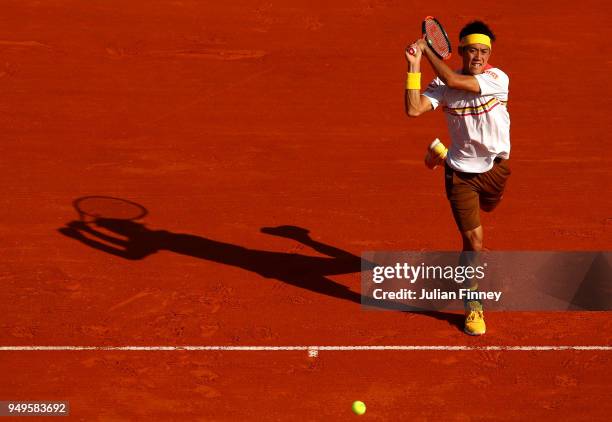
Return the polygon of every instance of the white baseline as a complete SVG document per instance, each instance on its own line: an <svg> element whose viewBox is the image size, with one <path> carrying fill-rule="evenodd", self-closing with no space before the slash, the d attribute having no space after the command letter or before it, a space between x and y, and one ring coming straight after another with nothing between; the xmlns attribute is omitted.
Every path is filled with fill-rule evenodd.
<svg viewBox="0 0 612 422"><path fill-rule="evenodd" d="M275 351L386 351L561 351L565 350L584 351L612 351L612 346L608 345L500 345L476 346L446 345L395 345L377 346L373 345L333 346L320 345L302 346L202 346L195 345L169 346L54 346L33 345L29 346L0 346L0 351Z"/></svg>

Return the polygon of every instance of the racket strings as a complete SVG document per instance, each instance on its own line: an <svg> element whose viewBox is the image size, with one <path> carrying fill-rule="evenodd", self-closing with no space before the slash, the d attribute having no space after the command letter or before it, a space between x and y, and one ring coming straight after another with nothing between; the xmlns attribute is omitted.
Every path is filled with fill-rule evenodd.
<svg viewBox="0 0 612 422"><path fill-rule="evenodd" d="M437 22L433 20L427 20L425 23L425 32L427 40L431 48L435 50L441 57L446 57L450 55L451 51L450 44L446 35Z"/></svg>

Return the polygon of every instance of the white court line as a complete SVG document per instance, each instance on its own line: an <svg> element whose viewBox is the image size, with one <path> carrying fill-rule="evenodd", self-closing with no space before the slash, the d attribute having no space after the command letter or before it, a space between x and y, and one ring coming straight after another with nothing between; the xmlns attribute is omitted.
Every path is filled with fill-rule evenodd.
<svg viewBox="0 0 612 422"><path fill-rule="evenodd" d="M0 346L0 351L310 351L428 351L561 351L565 350L588 351L612 351L612 346L604 345L536 345L514 346L510 345L470 346L436 345L398 345L376 346L334 346L311 346Z"/></svg>

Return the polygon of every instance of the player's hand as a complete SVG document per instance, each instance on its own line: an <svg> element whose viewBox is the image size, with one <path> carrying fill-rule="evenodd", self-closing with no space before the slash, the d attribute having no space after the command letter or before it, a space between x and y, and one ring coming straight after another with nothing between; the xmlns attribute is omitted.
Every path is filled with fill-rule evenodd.
<svg viewBox="0 0 612 422"><path fill-rule="evenodd" d="M407 60L409 64L416 64L420 63L422 55L422 50L418 45L418 41L414 43L413 43L406 48L405 53ZM415 54L410 54L411 50L413 50Z"/></svg>
<svg viewBox="0 0 612 422"><path fill-rule="evenodd" d="M428 48L428 44L422 37L415 42L419 48L421 52L423 52Z"/></svg>

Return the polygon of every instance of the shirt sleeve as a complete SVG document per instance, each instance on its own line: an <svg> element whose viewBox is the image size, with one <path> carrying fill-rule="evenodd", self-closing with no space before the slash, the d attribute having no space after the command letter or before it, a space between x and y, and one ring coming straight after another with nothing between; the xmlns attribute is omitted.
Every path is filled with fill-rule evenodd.
<svg viewBox="0 0 612 422"><path fill-rule="evenodd" d="M505 73L498 69L489 69L475 76L479 84L481 95L492 95L507 96L509 89L509 78Z"/></svg>
<svg viewBox="0 0 612 422"><path fill-rule="evenodd" d="M434 110L438 107L439 104L444 102L444 96L447 88L444 84L439 78L435 78L428 86L422 95L428 97L431 103Z"/></svg>

